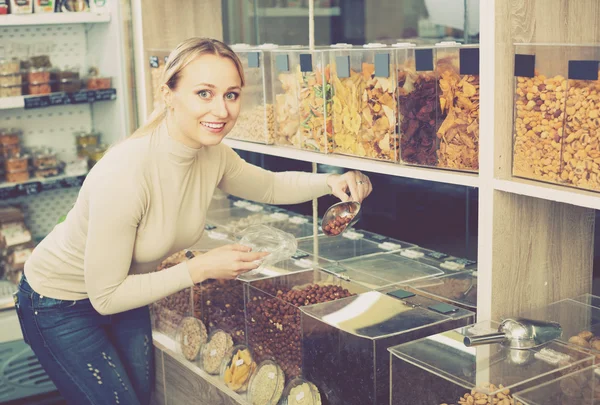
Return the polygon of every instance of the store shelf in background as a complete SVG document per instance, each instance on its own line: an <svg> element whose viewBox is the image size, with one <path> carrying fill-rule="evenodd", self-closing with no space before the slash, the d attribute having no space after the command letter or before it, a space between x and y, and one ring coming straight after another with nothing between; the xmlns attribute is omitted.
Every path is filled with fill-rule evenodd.
<svg viewBox="0 0 600 405"><path fill-rule="evenodd" d="M24 196L36 195L42 192L57 189L65 188L80 187L85 179L86 175L79 175L75 176L69 175L62 175L44 179L33 178L28 181L21 183L0 183L0 200L4 200Z"/></svg>
<svg viewBox="0 0 600 405"><path fill-rule="evenodd" d="M475 187L479 187L479 177L477 174L457 172L446 170L422 168L347 156L338 155L324 154L290 148L246 142L229 139L225 139L224 143L235 149L259 153L292 159L313 162L351 169L359 170L396 176L464 186Z"/></svg>
<svg viewBox="0 0 600 405"><path fill-rule="evenodd" d="M71 13L50 13L16 14L12 14L0 16L0 28L12 26L39 25L74 24L75 23L109 23L111 19L110 13L75 12Z"/></svg>
<svg viewBox="0 0 600 405"><path fill-rule="evenodd" d="M517 178L513 178L509 180L495 179L493 181L494 189L500 191L552 201L564 203L577 206L595 209L600 209L600 193L573 188Z"/></svg>
<svg viewBox="0 0 600 405"><path fill-rule="evenodd" d="M268 7L266 8L258 8L258 17L309 17L309 8L281 7ZM315 8L314 13L316 17L332 17L341 15L340 7L332 7L330 8ZM249 16L253 17L254 13L251 11Z"/></svg>
<svg viewBox="0 0 600 405"><path fill-rule="evenodd" d="M112 88L111 89L93 90L83 90L72 93L68 93L60 92L47 95L35 95L0 98L0 109L19 109L17 108L33 109L65 105L82 104L91 103L99 101L110 101L116 99L116 89Z"/></svg>

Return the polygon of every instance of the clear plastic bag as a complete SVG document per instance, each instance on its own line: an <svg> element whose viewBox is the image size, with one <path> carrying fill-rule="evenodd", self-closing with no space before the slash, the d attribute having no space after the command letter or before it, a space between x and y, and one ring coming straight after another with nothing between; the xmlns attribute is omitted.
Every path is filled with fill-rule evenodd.
<svg viewBox="0 0 600 405"><path fill-rule="evenodd" d="M294 235L266 225L252 225L244 230L241 234L240 244L246 246L251 247L253 252L269 252L272 253L261 260L261 267L272 265L291 258L297 252L297 242Z"/></svg>

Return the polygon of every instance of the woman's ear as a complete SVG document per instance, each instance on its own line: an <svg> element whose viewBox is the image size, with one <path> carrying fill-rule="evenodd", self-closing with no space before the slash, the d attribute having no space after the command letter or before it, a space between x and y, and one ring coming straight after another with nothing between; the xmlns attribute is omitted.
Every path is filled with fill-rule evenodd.
<svg viewBox="0 0 600 405"><path fill-rule="evenodd" d="M163 98L166 108L170 110L173 108L172 105L172 101L173 95L171 89L165 84L163 84L160 89L162 94Z"/></svg>

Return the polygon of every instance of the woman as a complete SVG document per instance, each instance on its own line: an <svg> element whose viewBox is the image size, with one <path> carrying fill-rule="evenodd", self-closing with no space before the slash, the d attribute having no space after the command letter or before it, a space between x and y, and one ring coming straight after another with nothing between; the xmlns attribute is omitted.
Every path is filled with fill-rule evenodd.
<svg viewBox="0 0 600 405"><path fill-rule="evenodd" d="M244 82L242 64L226 44L211 39L193 38L182 43L172 52L166 65L161 90L165 105L153 113L150 122L108 152L89 173L73 208L66 217L40 244L27 262L16 298L17 308L24 336L61 393L70 404L148 404L153 385L154 367L149 304L207 279L231 279L257 267L257 261L267 253L255 253L245 246L233 245L222 247L160 272L153 272L159 262L173 253L194 245L201 237L209 204L216 188L243 198L265 203L286 204L299 203L331 193L346 201L348 190L354 200L362 201L372 190L367 176L357 172L335 175L288 172L276 174L246 163L232 149L220 143L234 125L240 109L240 98Z"/></svg>

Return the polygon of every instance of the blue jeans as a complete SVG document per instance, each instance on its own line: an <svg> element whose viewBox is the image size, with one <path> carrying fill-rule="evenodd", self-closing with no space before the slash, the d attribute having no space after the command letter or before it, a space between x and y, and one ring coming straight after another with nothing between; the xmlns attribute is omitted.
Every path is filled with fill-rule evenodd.
<svg viewBox="0 0 600 405"><path fill-rule="evenodd" d="M93 307L88 299L73 301L58 300L40 295L34 291L23 276L15 296L15 303L25 342L29 344L43 367L69 405L79 405L148 405L154 384L154 358L150 318L148 306L109 316L100 315Z"/></svg>

